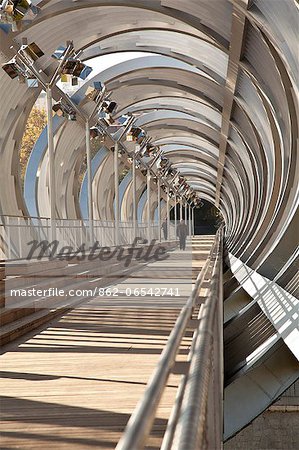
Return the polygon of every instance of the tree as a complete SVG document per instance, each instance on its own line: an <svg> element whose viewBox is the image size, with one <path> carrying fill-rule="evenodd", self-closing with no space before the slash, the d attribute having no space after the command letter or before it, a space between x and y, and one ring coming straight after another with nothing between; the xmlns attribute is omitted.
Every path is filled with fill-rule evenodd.
<svg viewBox="0 0 299 450"><path fill-rule="evenodd" d="M46 113L45 110L36 108L38 107L33 107L27 121L24 134L22 140L20 152L20 174L21 178L22 186L24 185L24 181L27 164L32 150L36 142L47 123Z"/></svg>
<svg viewBox="0 0 299 450"><path fill-rule="evenodd" d="M129 172L130 172L130 168L126 167L125 167L120 171L119 178L119 182L120 184Z"/></svg>
<svg viewBox="0 0 299 450"><path fill-rule="evenodd" d="M103 146L104 145L103 142L105 142L101 139L93 139L90 141L91 151L91 161ZM80 184L82 183L84 176L87 170L87 157L85 152L84 158L82 162L81 167L79 173L79 180Z"/></svg>

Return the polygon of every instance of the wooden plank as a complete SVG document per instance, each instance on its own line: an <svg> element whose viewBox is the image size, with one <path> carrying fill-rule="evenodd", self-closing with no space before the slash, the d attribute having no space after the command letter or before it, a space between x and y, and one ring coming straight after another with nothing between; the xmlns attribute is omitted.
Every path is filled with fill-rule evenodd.
<svg viewBox="0 0 299 450"><path fill-rule="evenodd" d="M67 313L60 320L54 320L45 329L19 343L8 344L6 353L1 356L2 379L1 384L2 399L1 406L2 425L1 430L1 448L42 449L56 449L80 450L94 447L98 449L114 449L130 416L143 393L180 311L171 298L148 298L146 302L133 307L125 303L122 307L114 306L112 298L96 298ZM148 445L152 449L159 449L181 376L171 373L160 405ZM151 271L156 278L151 279L140 272L116 286L137 286L145 282L164 286L167 281L173 286L174 281L163 277L163 266L166 273L170 264L181 265L185 264L190 256L187 250L184 256L179 252L173 252L174 260L161 263L157 272L156 268ZM185 302L192 287L191 275L186 272L186 278L178 278L175 284L183 289ZM190 348L192 331L183 340L177 360L185 361ZM199 253L203 265L204 256ZM148 301L151 307L143 307Z"/></svg>

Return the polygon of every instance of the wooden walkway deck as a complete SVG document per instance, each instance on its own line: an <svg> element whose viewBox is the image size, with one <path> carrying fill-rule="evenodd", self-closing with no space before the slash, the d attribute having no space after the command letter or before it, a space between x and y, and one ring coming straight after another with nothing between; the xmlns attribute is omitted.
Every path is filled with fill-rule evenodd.
<svg viewBox="0 0 299 450"><path fill-rule="evenodd" d="M79 450L95 448L100 449L114 449L128 420L144 390L181 308L191 292L191 271L193 266L193 275L199 271L209 252L213 239L204 236L200 241L193 241L193 252L189 246L185 252L174 251L168 260L151 264L116 286L121 290L127 287L178 287L181 297L149 297L129 299L120 295L118 299L96 298L79 307L18 342L9 344L1 358L1 391L3 395L1 402L1 449L58 449ZM175 396L180 376L171 375L155 423L147 449L159 449L165 428ZM185 337L179 355L184 360L192 339Z"/></svg>

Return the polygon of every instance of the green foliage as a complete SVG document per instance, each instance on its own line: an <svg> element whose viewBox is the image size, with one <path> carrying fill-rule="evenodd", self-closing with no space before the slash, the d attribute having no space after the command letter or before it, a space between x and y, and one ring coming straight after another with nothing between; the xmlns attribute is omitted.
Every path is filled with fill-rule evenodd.
<svg viewBox="0 0 299 450"><path fill-rule="evenodd" d="M35 107L33 107L27 121L24 134L22 140L20 152L20 174L22 185L23 187L26 169L29 158L32 150L36 142L47 123L46 112Z"/></svg>
<svg viewBox="0 0 299 450"><path fill-rule="evenodd" d="M120 171L119 178L119 183L121 183L130 170L131 169L124 167L126 168L124 168Z"/></svg>

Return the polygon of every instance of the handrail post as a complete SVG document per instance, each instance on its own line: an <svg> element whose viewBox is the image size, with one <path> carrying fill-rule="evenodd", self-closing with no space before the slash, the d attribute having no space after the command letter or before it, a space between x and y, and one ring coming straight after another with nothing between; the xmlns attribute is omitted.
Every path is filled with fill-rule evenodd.
<svg viewBox="0 0 299 450"><path fill-rule="evenodd" d="M177 237L177 198L175 194L174 201L175 199L174 214L174 228L175 228L174 232L175 234L174 238L176 241Z"/></svg>
<svg viewBox="0 0 299 450"><path fill-rule="evenodd" d="M22 244L21 227L21 221L19 216L17 220L18 228L18 233L19 249L19 258L22 258Z"/></svg>
<svg viewBox="0 0 299 450"><path fill-rule="evenodd" d="M167 188L167 239L169 242L170 238L170 204L169 189L169 185Z"/></svg>
<svg viewBox="0 0 299 450"><path fill-rule="evenodd" d="M195 209L195 205L192 209L192 235L195 236L195 211L194 213Z"/></svg>
<svg viewBox="0 0 299 450"><path fill-rule="evenodd" d="M134 240L137 236L137 201L136 182L136 159L134 154L133 158L132 167L132 205L133 225L133 242Z"/></svg>
<svg viewBox="0 0 299 450"><path fill-rule="evenodd" d="M149 243L151 239L151 225L150 208L151 194L150 190L151 186L151 173L149 169L147 171L147 239Z"/></svg>
<svg viewBox="0 0 299 450"><path fill-rule="evenodd" d="M10 223L10 219L11 218L7 217L7 225L6 223L7 230L8 250L8 259L12 259L11 244L11 234Z"/></svg>
<svg viewBox="0 0 299 450"><path fill-rule="evenodd" d="M158 182L157 186L158 186L157 192L158 210L158 219L159 237L159 242L161 242L161 183L160 178L158 178Z"/></svg>
<svg viewBox="0 0 299 450"><path fill-rule="evenodd" d="M49 168L49 184L50 206L50 238L53 242L56 238L56 188L55 171L55 167L54 163L55 155L53 127L53 122L52 99L52 92L51 88L48 84L46 89L47 107L47 128L48 146Z"/></svg>
<svg viewBox="0 0 299 450"><path fill-rule="evenodd" d="M119 223L120 219L119 208L119 169L118 152L119 146L118 142L115 143L114 152L114 174L115 196L115 246L119 245L120 235L120 228Z"/></svg>
<svg viewBox="0 0 299 450"><path fill-rule="evenodd" d="M88 216L89 222L90 242L90 246L92 246L94 242L94 232L93 213L93 209L92 186L92 179L91 156L90 133L90 127L88 119L86 122L86 147L87 169L87 173L88 195Z"/></svg>

